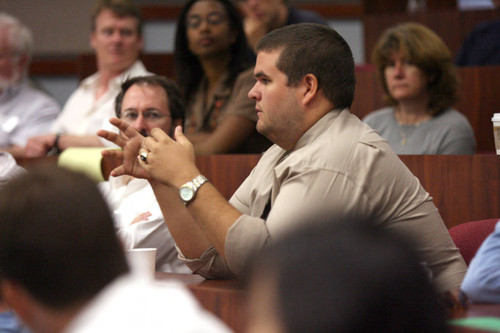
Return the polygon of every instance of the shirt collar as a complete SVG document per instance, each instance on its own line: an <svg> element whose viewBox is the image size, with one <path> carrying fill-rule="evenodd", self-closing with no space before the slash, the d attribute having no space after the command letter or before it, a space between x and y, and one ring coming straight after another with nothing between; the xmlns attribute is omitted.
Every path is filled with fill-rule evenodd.
<svg viewBox="0 0 500 333"><path fill-rule="evenodd" d="M332 120L336 118L343 112L349 109L334 109L326 114L305 132L297 142L292 150L295 151L311 143L324 132L328 130Z"/></svg>
<svg viewBox="0 0 500 333"><path fill-rule="evenodd" d="M110 86L115 86L119 87L125 80L136 75L133 75L137 73L142 73L146 72L146 68L140 60L137 60L133 65L119 75L114 78L110 81ZM82 81L81 86L85 88L89 88L96 87L101 74L97 72Z"/></svg>

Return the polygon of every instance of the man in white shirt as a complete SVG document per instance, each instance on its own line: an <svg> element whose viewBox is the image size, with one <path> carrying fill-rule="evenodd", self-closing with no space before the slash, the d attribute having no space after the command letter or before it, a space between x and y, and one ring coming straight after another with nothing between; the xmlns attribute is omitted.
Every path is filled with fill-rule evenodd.
<svg viewBox="0 0 500 333"><path fill-rule="evenodd" d="M126 249L139 248L157 248L156 271L180 273L191 273L191 271L178 257L174 241L167 227L163 216L153 191L147 180L124 175L117 177L109 177L109 181L99 183L99 187L110 207L115 223L115 228ZM152 128L159 128L168 133L172 133L172 129L178 125L182 125L184 114L184 109L180 92L174 82L164 77L158 76L143 76L130 79L123 83L121 92L117 95L115 108L116 116L123 120L144 136L150 136Z"/></svg>
<svg viewBox="0 0 500 333"><path fill-rule="evenodd" d="M33 50L33 38L30 30L15 18L0 11L0 150L7 151L15 157L23 157L25 144L30 137L43 134L49 131L60 111L60 107L56 101L45 93L31 86L28 79L28 69Z"/></svg>
<svg viewBox="0 0 500 333"><path fill-rule="evenodd" d="M130 275L121 245L115 234L111 217L105 202L93 181L80 174L63 169L47 168L38 168L6 185L0 192L0 285L2 297L16 312L25 324L34 332L193 332L230 332L217 318L202 309L189 291L181 285L171 282L156 283Z"/></svg>
<svg viewBox="0 0 500 333"><path fill-rule="evenodd" d="M50 149L59 152L69 147L93 147L105 145L95 134L97 130L101 129L114 114L113 110L114 100L120 89L120 84L130 77L148 74L147 70L138 58L143 46L142 30L142 19L138 8L132 3L127 0L100 0L97 5L92 16L92 29L90 39L91 45L95 51L98 72L82 81L79 87L69 98L51 130L50 134L31 138L26 147L26 156L31 157L45 156Z"/></svg>

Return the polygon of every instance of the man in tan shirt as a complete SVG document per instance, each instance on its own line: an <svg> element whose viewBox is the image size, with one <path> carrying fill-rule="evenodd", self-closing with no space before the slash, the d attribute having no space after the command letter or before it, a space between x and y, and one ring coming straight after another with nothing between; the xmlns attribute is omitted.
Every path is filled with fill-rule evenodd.
<svg viewBox="0 0 500 333"><path fill-rule="evenodd" d="M228 203L211 183L206 181L195 165L192 145L177 126L173 140L161 130L153 130L150 137L143 140L133 129L116 119L111 121L131 140L123 140L112 133L102 131L100 135L124 147L124 152L108 152L107 154L124 160L123 164L112 172L113 176L126 173L149 179L181 256L193 271L210 278L226 277L240 274L251 256L270 242L298 226L299 221L313 221L324 215L330 216L332 221L347 218L373 221L413 239L419 254L432 275L433 281L438 290L445 291L458 288L466 270L466 265L452 241L442 220L429 195L383 139L373 130L348 111L354 96L355 79L352 53L344 39L332 29L318 24L300 24L277 29L265 36L258 44L257 61L254 72L257 81L248 96L255 100L258 117L257 130L275 143L263 156L258 164Z"/></svg>

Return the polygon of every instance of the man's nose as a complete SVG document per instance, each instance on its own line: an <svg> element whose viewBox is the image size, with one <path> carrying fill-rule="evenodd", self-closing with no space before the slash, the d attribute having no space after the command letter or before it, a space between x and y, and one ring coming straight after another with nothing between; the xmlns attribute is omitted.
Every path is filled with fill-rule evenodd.
<svg viewBox="0 0 500 333"><path fill-rule="evenodd" d="M113 32L112 37L112 41L116 43L122 41L123 37L119 30L117 30Z"/></svg>
<svg viewBox="0 0 500 333"><path fill-rule="evenodd" d="M145 118L144 118L142 114L140 114L136 117L138 118L132 123L133 128L140 132L146 129L147 127L147 122Z"/></svg>
<svg viewBox="0 0 500 333"><path fill-rule="evenodd" d="M248 94L248 96L251 100L252 99L258 100L258 93L256 88L257 82L250 90Z"/></svg>

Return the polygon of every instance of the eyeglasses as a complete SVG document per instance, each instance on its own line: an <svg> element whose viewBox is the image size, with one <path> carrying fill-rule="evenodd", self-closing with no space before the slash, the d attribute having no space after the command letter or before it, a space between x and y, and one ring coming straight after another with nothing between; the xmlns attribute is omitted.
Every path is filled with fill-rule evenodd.
<svg viewBox="0 0 500 333"><path fill-rule="evenodd" d="M163 114L158 111L151 110L147 110L143 112L142 111L142 116L146 122L150 122L152 123L157 122L166 117L171 117L171 115L169 114ZM122 118L126 120L131 122L136 120L139 116L139 112L130 110L129 111L125 111L122 116Z"/></svg>
<svg viewBox="0 0 500 333"><path fill-rule="evenodd" d="M214 13L210 13L204 18L203 18L198 15L194 15L187 17L186 22L187 27L193 29L195 29L199 27L203 21L206 21L208 25L215 26L223 23L226 21L226 17L224 14L217 12L212 12Z"/></svg>

